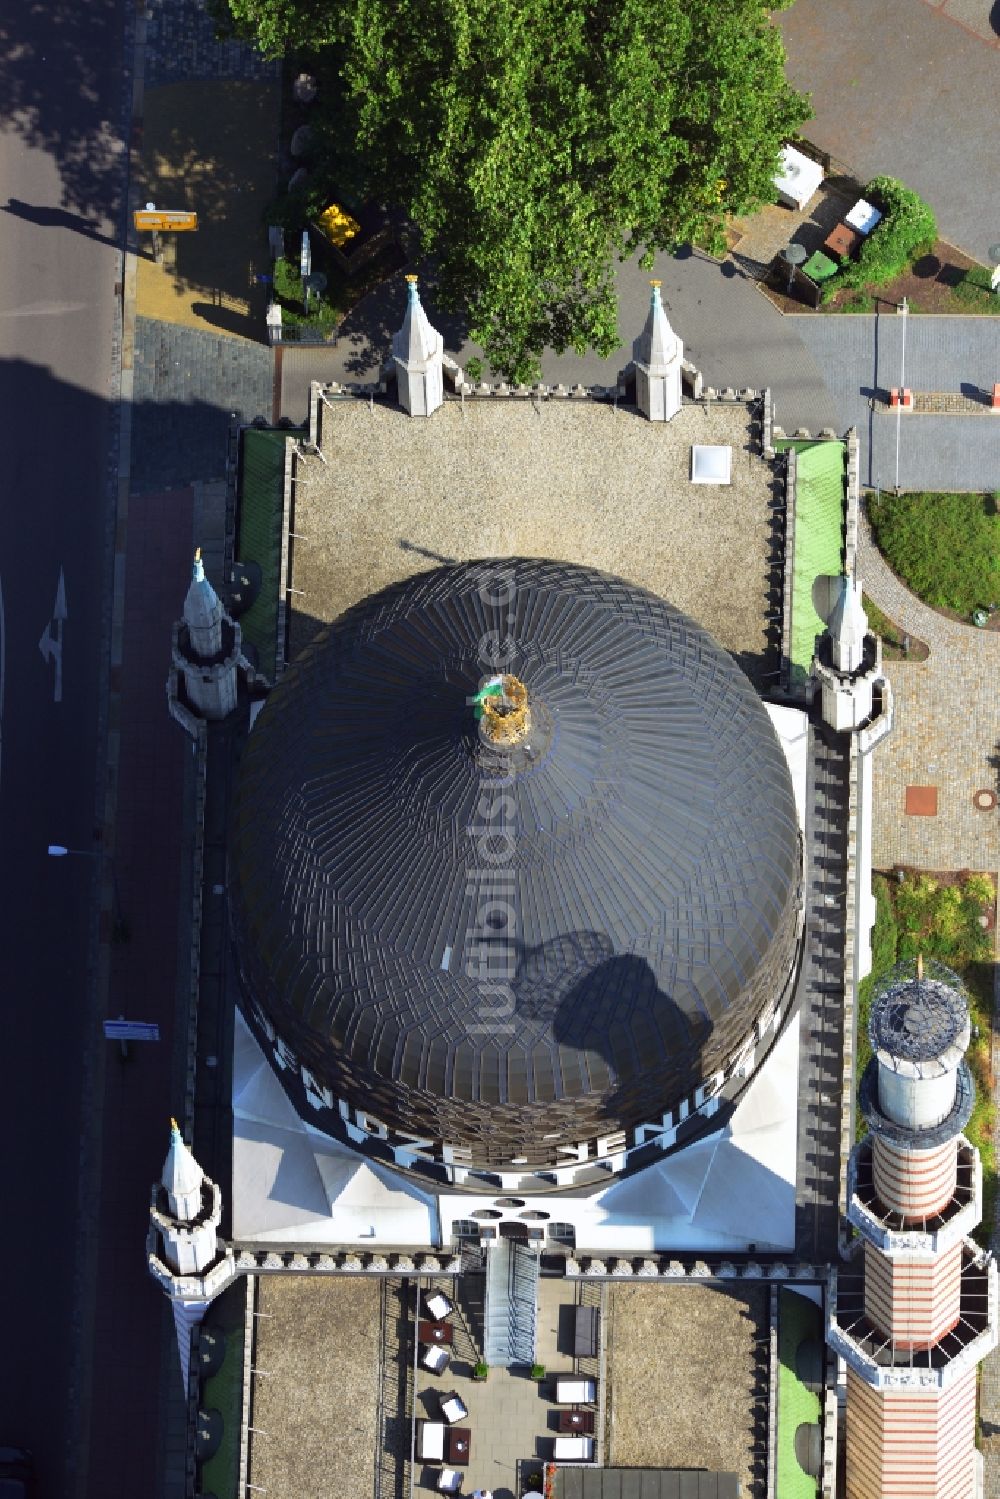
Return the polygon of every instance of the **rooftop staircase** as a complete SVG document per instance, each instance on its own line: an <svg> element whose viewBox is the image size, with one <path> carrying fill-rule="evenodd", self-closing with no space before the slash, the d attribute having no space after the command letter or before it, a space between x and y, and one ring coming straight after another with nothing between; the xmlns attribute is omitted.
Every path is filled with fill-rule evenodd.
<svg viewBox="0 0 1000 1499"><path fill-rule="evenodd" d="M539 1269L539 1256L524 1246L507 1239L499 1239L487 1251L485 1314L485 1362L490 1365L508 1367L515 1364L530 1364L534 1363Z"/></svg>

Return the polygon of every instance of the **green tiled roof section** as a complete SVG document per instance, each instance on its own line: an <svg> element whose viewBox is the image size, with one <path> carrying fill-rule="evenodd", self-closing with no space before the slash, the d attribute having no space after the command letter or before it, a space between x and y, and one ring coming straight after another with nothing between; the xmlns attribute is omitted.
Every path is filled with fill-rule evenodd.
<svg viewBox="0 0 1000 1499"><path fill-rule="evenodd" d="M257 649L260 671L273 679L276 654L283 495L284 457L288 434L248 428L243 435L243 443L237 553L239 560L256 562L261 568L262 584L259 596L240 621L245 639Z"/></svg>
<svg viewBox="0 0 1000 1499"><path fill-rule="evenodd" d="M797 1293L782 1289L779 1294L778 1327L779 1374L778 1381L777 1466L776 1499L816 1499L819 1484L801 1468L795 1455L795 1433L801 1423L819 1423L822 1409L820 1397L803 1383L797 1372L796 1357L801 1344L811 1341L823 1345L823 1321L820 1307Z"/></svg>
<svg viewBox="0 0 1000 1499"><path fill-rule="evenodd" d="M808 675L815 650L816 637L825 630L825 621L818 616L813 604L813 585L817 577L823 575L841 576L843 569L843 553L846 453L845 443L837 441L782 440L774 444L778 450L794 449L797 454L797 472L792 569L791 636L788 646L791 686L801 686Z"/></svg>

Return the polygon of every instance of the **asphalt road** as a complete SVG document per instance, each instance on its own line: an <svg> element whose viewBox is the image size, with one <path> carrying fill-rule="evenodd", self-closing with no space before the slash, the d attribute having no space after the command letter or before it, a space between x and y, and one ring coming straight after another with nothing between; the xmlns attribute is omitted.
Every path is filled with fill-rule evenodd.
<svg viewBox="0 0 1000 1499"><path fill-rule="evenodd" d="M89 976L99 857L47 858L48 843L95 850L101 621L106 551L117 238L122 188L123 10L120 0L61 1L53 6L10 5L5 11L0 76L0 632L0 847L4 859L0 914L0 993L4 1030L0 1059L0 1112L4 1195L0 1255L4 1331L0 1378L0 1442L29 1446L36 1455L39 1499L53 1499L67 1492L74 1459L73 1398L80 1317L75 1278L79 1243L79 1162L84 1133L82 1065L93 1030ZM51 625L60 575L64 578L66 619ZM38 648L46 630L61 646L61 659Z"/></svg>

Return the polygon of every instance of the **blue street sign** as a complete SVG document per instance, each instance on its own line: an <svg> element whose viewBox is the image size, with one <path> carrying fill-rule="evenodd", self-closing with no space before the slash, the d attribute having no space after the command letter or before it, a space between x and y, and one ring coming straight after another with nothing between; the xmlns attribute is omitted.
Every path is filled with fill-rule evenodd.
<svg viewBox="0 0 1000 1499"><path fill-rule="evenodd" d="M148 1022L130 1021L120 1018L116 1020L104 1020L104 1032L106 1040L129 1041L159 1041L160 1037L158 1024Z"/></svg>

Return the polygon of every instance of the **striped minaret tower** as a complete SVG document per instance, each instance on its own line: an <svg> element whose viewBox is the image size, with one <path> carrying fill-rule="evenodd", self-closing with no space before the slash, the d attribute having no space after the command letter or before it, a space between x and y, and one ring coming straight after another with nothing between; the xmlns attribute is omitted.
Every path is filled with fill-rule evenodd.
<svg viewBox="0 0 1000 1499"><path fill-rule="evenodd" d="M861 1254L840 1274L827 1339L847 1365L846 1448L846 1499L971 1499L977 1493L975 1427L978 1364L997 1343L997 1279L995 1262L967 1237L981 1219L981 1167L978 1153L961 1134L973 1107L973 1083L964 1055L971 1035L967 1001L959 980L948 969L920 961L899 965L879 986L873 999L869 1031L874 1055L861 1081L860 1102L870 1132L851 1152L848 1219L860 1237Z"/></svg>

